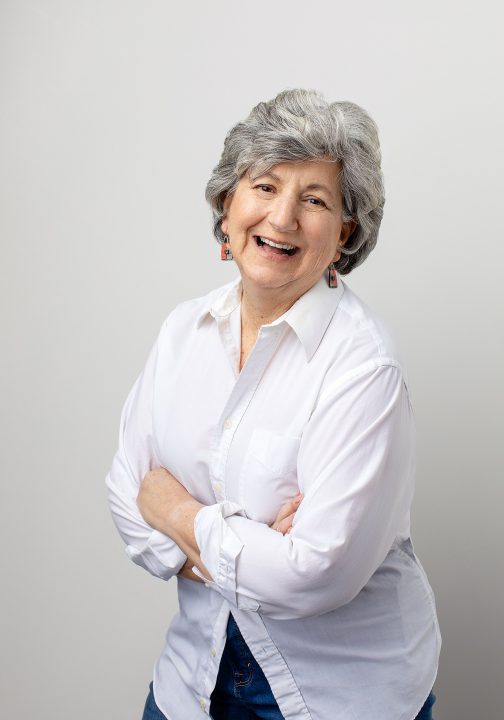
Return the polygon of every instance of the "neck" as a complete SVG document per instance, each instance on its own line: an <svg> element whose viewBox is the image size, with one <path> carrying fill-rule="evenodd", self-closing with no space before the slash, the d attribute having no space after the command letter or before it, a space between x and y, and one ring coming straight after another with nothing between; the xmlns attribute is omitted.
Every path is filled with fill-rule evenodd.
<svg viewBox="0 0 504 720"><path fill-rule="evenodd" d="M258 289L254 287L250 287L247 282L242 280L241 316L242 330L246 328L250 332L256 334L261 326L272 322L289 310L305 290L297 294L293 294L290 287L290 292L282 291L282 289Z"/></svg>

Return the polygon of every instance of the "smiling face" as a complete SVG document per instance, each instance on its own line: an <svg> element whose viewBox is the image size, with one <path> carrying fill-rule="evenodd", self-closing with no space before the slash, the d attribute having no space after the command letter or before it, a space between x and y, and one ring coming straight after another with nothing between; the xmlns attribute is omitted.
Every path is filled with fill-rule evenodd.
<svg viewBox="0 0 504 720"><path fill-rule="evenodd" d="M355 226L355 222L342 223L343 204L339 181L340 168L338 163L319 160L294 163L279 163L266 173L252 178L247 172L242 176L234 193L223 201L225 215L221 225L223 232L229 236L230 247L241 274L244 288L269 290L296 299L309 289L319 280L330 263L340 258L339 247L345 243Z"/></svg>

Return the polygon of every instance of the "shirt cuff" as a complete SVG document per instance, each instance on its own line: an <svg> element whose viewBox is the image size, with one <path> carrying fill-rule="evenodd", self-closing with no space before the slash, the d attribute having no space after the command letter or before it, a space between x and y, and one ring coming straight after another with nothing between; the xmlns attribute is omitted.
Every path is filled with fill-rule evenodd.
<svg viewBox="0 0 504 720"><path fill-rule="evenodd" d="M234 607L238 607L236 588L236 566L237 558L243 547L243 543L227 524L224 518L235 514L246 516L245 512L239 504L229 501L225 501L201 508L195 516L194 525L195 538L199 548L201 560L215 582L210 582L199 573L206 583L220 592Z"/></svg>
<svg viewBox="0 0 504 720"><path fill-rule="evenodd" d="M178 573L187 560L187 556L182 551L170 538L157 530L153 530L144 546L139 549L130 545L126 546L125 550L130 559L136 564L142 567L152 574L163 579L167 580Z"/></svg>

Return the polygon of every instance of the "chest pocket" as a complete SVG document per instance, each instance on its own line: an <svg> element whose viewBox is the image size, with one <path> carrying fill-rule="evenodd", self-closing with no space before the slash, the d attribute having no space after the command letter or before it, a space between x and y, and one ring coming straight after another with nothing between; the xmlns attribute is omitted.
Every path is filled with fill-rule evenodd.
<svg viewBox="0 0 504 720"><path fill-rule="evenodd" d="M297 459L301 438L276 434L261 428L257 428L253 431L243 463L240 475L240 496L241 502L249 518L269 524L274 521L280 508L285 501L294 497L299 490L297 482Z"/></svg>

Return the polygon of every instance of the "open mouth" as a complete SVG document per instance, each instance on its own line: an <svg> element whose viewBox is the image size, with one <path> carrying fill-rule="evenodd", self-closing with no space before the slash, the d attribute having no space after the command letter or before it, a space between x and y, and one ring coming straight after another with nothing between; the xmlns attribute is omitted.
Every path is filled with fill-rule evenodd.
<svg viewBox="0 0 504 720"><path fill-rule="evenodd" d="M282 243L278 243L271 240L267 238L260 236L256 236L254 237L256 244L260 247L267 245L274 250L271 250L276 253L290 256L294 255L298 249L297 247L290 244Z"/></svg>

